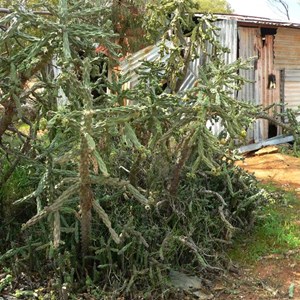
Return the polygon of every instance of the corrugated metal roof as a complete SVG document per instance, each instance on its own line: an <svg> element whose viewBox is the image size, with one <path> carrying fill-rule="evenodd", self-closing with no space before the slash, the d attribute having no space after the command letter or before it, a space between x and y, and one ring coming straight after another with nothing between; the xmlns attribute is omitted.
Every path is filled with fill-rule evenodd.
<svg viewBox="0 0 300 300"><path fill-rule="evenodd" d="M234 14L214 14L215 17L219 20L234 20L238 22L239 24L241 23L251 25L259 25L281 27L289 27L300 28L300 23L293 22L287 21L283 21L267 18L251 16ZM204 14L195 14L195 17L200 17Z"/></svg>

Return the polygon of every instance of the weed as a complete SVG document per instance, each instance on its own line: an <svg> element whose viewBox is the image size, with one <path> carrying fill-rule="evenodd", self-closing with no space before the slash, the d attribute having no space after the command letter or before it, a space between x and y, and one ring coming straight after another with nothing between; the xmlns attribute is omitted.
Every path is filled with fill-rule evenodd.
<svg viewBox="0 0 300 300"><path fill-rule="evenodd" d="M257 217L256 225L246 238L245 237L237 236L233 246L229 251L229 255L232 260L244 263L251 263L257 260L262 256L270 254L282 254L288 251L300 247L300 227L297 221L300 209L300 205L296 195L291 192L284 192L271 185L264 186L270 193L270 194L275 196L275 199L269 201L269 202L266 206L262 208Z"/></svg>

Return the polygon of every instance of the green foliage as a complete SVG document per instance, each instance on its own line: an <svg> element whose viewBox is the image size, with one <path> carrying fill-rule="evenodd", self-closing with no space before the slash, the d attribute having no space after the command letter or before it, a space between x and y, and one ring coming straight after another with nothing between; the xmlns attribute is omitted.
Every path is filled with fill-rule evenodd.
<svg viewBox="0 0 300 300"><path fill-rule="evenodd" d="M150 33L161 36L161 53L166 59L145 63L137 71L140 80L137 86L128 91L121 88L130 78L113 76L109 82L105 74L106 68L113 66L118 51L111 21L103 17L112 13L107 6L94 7L86 1L61 1L57 7L53 6L50 18L43 18L25 10L17 10L0 21L8 27L0 36L0 47L7 48L4 60L10 63L0 64L0 78L4 80L2 105L16 112L3 133L6 138L18 119L24 120L29 124L28 147L22 157L6 152L18 162L25 161L38 171L39 179L31 193L20 198L13 203L22 208L29 203L35 207L23 228L25 235L18 240L18 246L0 257L0 263L17 257L16 270L27 262L32 264L32 269L51 270L55 272L55 286L60 294L64 284L70 285L79 280L101 284L103 295L122 294L132 297L139 288L149 293L157 289L158 296L167 284L167 275L171 268L198 271L221 271L225 262L219 252L237 232L251 226L254 208L264 197L253 178L234 166L233 161L239 158L232 149L222 144L207 125L221 122L224 135L233 140L238 139L253 120L257 108L233 98L234 91L240 89L244 81L238 74L239 69L247 67L241 60L229 65L224 62L223 55L226 50L215 39L218 30L211 22L211 16L204 16L196 21L190 15L194 8L192 1L162 1L159 10L150 7L147 16ZM185 91L179 90L188 64L199 57L199 48L204 53L204 62L194 86ZM36 115L32 121L26 120L22 107L31 97L36 105ZM61 73L56 79L44 69L54 54ZM99 43L109 50L109 57L95 53L94 43ZM21 149L26 143L19 130L15 130ZM25 86L29 79L34 79L37 84L27 90ZM63 106L59 105L57 99L63 96L68 102ZM31 26L39 27L39 33L28 33ZM168 91L161 88L164 82L168 83ZM45 261L51 262L45 267L41 267Z"/></svg>
<svg viewBox="0 0 300 300"><path fill-rule="evenodd" d="M0 6L1 8L5 8L12 9L17 6L25 6L29 8L40 8L46 6L50 4L52 5L56 5L58 4L58 0L49 0L43 1L42 5L38 0L31 0L23 1L25 3L19 3L22 1L13 0L1 0L0 2Z"/></svg>
<svg viewBox="0 0 300 300"><path fill-rule="evenodd" d="M299 106L297 111L296 109L296 111L289 108L286 108L285 111L285 115L290 125L290 131L294 137L293 151L295 156L299 156L300 154L300 125L298 120L297 119L300 109L300 107Z"/></svg>
<svg viewBox="0 0 300 300"><path fill-rule="evenodd" d="M206 12L213 13L231 13L233 12L228 1L224 0L218 0L211 2L213 1L207 0L194 0L195 4L196 2L197 12L202 12L202 13Z"/></svg>

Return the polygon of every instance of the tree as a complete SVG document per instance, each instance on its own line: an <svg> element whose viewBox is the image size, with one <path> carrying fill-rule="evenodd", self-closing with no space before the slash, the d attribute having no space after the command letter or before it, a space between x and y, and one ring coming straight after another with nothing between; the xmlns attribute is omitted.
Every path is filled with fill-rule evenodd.
<svg viewBox="0 0 300 300"><path fill-rule="evenodd" d="M0 7L3 8L12 9L16 6L21 6L29 8L34 8L39 9L45 5L47 5L46 6L50 4L53 5L57 5L59 0L49 0L45 1L41 4L38 0L25 0L21 1L13 0L0 0Z"/></svg>
<svg viewBox="0 0 300 300"><path fill-rule="evenodd" d="M21 8L2 20L2 24L13 24L2 37L2 43L7 55L1 59L10 62L0 65L4 83L2 104L5 108L5 114L2 119L1 136L5 137L12 127L20 134L15 125L16 119L26 120L22 107L31 96L41 112L33 122L28 122L32 135L28 137L38 167L41 171L41 178L36 191L16 202L20 204L34 198L37 204L37 212L23 227L28 228L49 215L53 223L53 244L55 249L59 248L61 239L61 215L70 200L80 202L82 258L89 252L92 229L92 208L98 213L116 245L122 241L111 224L110 218L95 196L95 186L99 186L105 197L114 197L121 191L136 200L148 209L156 202L151 195L159 194L161 188L167 189L170 199L176 199L183 170L188 169L193 177L201 165L211 172L218 174L221 167L216 158L221 154L218 141L205 126L208 119L216 119L221 115L230 134L235 137L248 123L248 118L233 119L226 117L237 104L241 113L250 107L232 100L220 84L218 88L210 85L218 77L228 80L242 80L232 71L241 67L240 62L233 66L223 66L222 61L215 57L211 65L207 66L205 77L201 78L206 84L206 89L202 91L203 83L185 95L175 95L178 89L178 78L182 78L184 66L197 54L198 47L204 47L206 41L212 43L213 49L221 47L210 39L216 29L212 26L205 28L210 21L204 17L197 25L187 14L192 6L192 1L178 2L162 1L160 10L149 10L149 26L154 25L153 31L157 30L157 24L165 24L160 30L166 39L171 39L175 48L163 48L171 56L167 62L142 66L150 69L150 73L140 70L142 75L139 87L132 91L122 91L123 78L108 83L98 69L98 75L111 90L112 94L103 94L94 100L91 91L96 84L90 81L90 75L94 70L92 63L105 58L95 56L93 45L98 39L114 56L117 46L112 42L114 35L109 24L104 18L98 26L89 23L96 13L104 14L105 7L92 8L83 1L69 5L66 0L61 0L57 10L53 9L51 17L43 19ZM54 52L63 71L59 78L53 78L45 73L44 68L50 61ZM62 88L69 101L68 106L61 110L54 104L60 88ZM164 78L169 82L172 92L160 94L160 81ZM35 132L46 122L49 133L40 140ZM28 27L34 25L44 32L40 37L27 34ZM192 43L182 43L185 30L191 31ZM211 101L203 111L197 104L196 97L200 97L201 101ZM38 83L24 93L25 85L33 77ZM136 101L140 99L137 104L122 107L124 97ZM228 105L222 109L216 109L221 96ZM162 160L171 162L166 164L163 172L156 173ZM128 176L120 171L120 165L129 172ZM116 151L118 159L111 160L111 154ZM181 98L188 98L187 104L181 105ZM166 35L170 29L174 31L174 37ZM227 229L232 231L232 226L224 221ZM24 22L12 23L15 18ZM180 12L172 17L171 11ZM15 47L23 41L23 47ZM188 55L181 57L182 50ZM44 91L36 92L42 86ZM125 159L130 151L131 157ZM152 89L147 87L150 81ZM85 57L79 56L82 51ZM162 76L164 68L167 72Z"/></svg>
<svg viewBox="0 0 300 300"><path fill-rule="evenodd" d="M278 11L282 14L289 20L290 20L289 9L289 7L287 1L283 0L268 0L268 2L271 6L273 8L275 7L277 11Z"/></svg>
<svg viewBox="0 0 300 300"><path fill-rule="evenodd" d="M227 0L218 0L214 1L206 0L195 0L195 1L197 8L197 12L201 12L218 13L231 13L233 12Z"/></svg>

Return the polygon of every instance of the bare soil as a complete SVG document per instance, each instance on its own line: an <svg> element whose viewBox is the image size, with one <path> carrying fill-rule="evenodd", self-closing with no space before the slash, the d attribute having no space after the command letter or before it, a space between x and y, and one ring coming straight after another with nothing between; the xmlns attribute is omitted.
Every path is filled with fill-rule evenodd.
<svg viewBox="0 0 300 300"><path fill-rule="evenodd" d="M242 267L236 275L227 275L222 278L222 283L216 284L216 289L220 288L220 293L214 299L226 300L237 299L253 300L268 299L282 299L300 299L300 272L299 257L297 257L296 253L289 255L271 255L268 257L263 257L255 264L249 267ZM292 288L292 296L289 298L289 292Z"/></svg>
<svg viewBox="0 0 300 300"><path fill-rule="evenodd" d="M237 164L249 172L254 174L258 179L264 182L272 182L282 188L287 189L295 190L300 196L300 159L298 158L278 153L271 153L273 154L258 155L250 157L246 157L244 161L240 162Z"/></svg>
<svg viewBox="0 0 300 300"><path fill-rule="evenodd" d="M236 274L227 275L215 286L215 290L220 290L219 295L214 298L223 300L236 299L257 300L264 299L300 299L300 249L296 249L280 255L271 254L263 257L253 265L237 268ZM237 164L253 174L263 182L271 182L284 189L296 191L300 201L300 159L278 153L271 153L273 154L258 155L246 158ZM300 204L295 210L295 215L299 212L299 227L300 225Z"/></svg>

